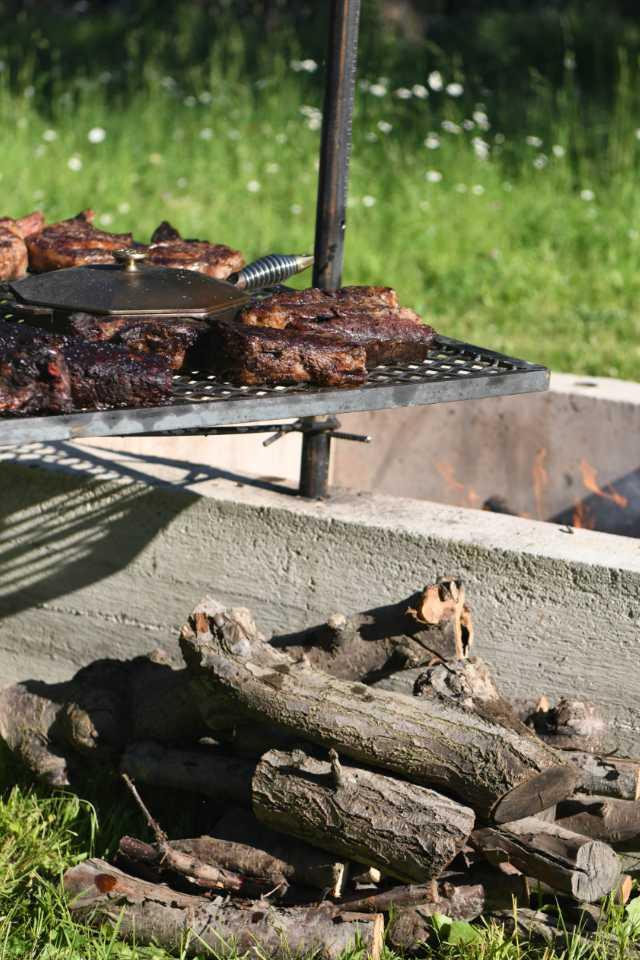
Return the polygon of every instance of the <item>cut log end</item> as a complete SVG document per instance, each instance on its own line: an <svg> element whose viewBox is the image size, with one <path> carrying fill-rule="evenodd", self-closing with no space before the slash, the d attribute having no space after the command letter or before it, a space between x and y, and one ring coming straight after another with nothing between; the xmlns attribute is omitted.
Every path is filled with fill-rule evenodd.
<svg viewBox="0 0 640 960"><path fill-rule="evenodd" d="M578 852L576 858L576 869L573 877L572 892L576 899L587 902L593 902L608 894L618 887L620 876L620 865L617 855L608 845L599 841L593 841L583 845Z"/></svg>
<svg viewBox="0 0 640 960"><path fill-rule="evenodd" d="M578 776L575 770L567 765L557 765L549 768L514 788L499 800L492 812L495 822L504 823L532 816L571 796L578 782Z"/></svg>

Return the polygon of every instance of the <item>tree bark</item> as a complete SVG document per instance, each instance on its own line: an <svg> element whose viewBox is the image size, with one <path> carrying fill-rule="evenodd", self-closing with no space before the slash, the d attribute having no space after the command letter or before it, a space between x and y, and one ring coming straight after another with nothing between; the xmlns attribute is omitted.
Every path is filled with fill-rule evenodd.
<svg viewBox="0 0 640 960"><path fill-rule="evenodd" d="M333 756L331 762L319 761L300 751L287 752L274 750L264 755L257 765L252 784L253 810L258 819L274 829L335 853L342 858L377 867L384 873L406 881L424 881L437 876L463 847L474 825L473 811L424 787L391 778L380 773L342 764Z"/></svg>
<svg viewBox="0 0 640 960"><path fill-rule="evenodd" d="M156 787L180 789L202 794L224 803L233 803L250 807L251 782L256 763L229 754L214 745L180 749L153 742L142 742L129 745L122 756L121 771L128 774L134 781Z"/></svg>
<svg viewBox="0 0 640 960"><path fill-rule="evenodd" d="M193 677L193 690L203 715L212 730L229 729L241 719L255 718L268 721L305 739L336 750L355 761L393 771L413 780L443 788L475 808L481 816L505 822L548 807L572 793L576 778L575 772L535 738L518 734L442 698L433 698L427 703L337 678L297 663L264 642L247 610L228 610L209 597L196 610L180 638L184 657Z"/></svg>
<svg viewBox="0 0 640 960"><path fill-rule="evenodd" d="M595 840L601 840L620 850L628 849L633 850L640 847L640 801L623 800L609 797L598 797L586 795L577 795L557 805L556 822L562 827Z"/></svg>
<svg viewBox="0 0 640 960"><path fill-rule="evenodd" d="M473 641L473 630L470 610L465 602L464 587L460 581L445 578L400 602L347 616L343 613L333 613L325 623L296 634L274 636L271 641L274 646L286 650L295 659L305 656L311 665L333 676L365 682L370 682L396 670L427 664L434 659L465 656Z"/></svg>
<svg viewBox="0 0 640 960"><path fill-rule="evenodd" d="M577 789L583 793L635 801L640 799L640 760L608 756L604 757L595 756L588 752L567 750L561 755L578 770L578 780Z"/></svg>
<svg viewBox="0 0 640 960"><path fill-rule="evenodd" d="M463 709L474 712L490 721L494 721L526 737L533 737L533 732L517 715L510 702L501 695L484 661L479 658L474 657L467 660L454 660L433 665L421 673L416 679L413 692L415 696L426 699L436 696L447 698L459 704Z"/></svg>
<svg viewBox="0 0 640 960"><path fill-rule="evenodd" d="M246 953L253 959L289 960L290 956L313 954L322 960L337 960L345 950L354 950L359 939L363 944L365 952L375 960L379 957L383 938L383 917L379 914L340 921L334 917L335 906L328 903L312 907L277 908L264 899L246 904L219 898L213 900L180 893L167 887L131 877L101 860L92 859L66 871L64 883L72 912L94 926L113 925L121 938L132 941L137 945L156 944L171 952L179 952L186 943L186 954L192 956L202 954L203 946L211 948L217 957L230 958Z"/></svg>
<svg viewBox="0 0 640 960"><path fill-rule="evenodd" d="M508 862L526 875L542 881L552 887L579 900L592 902L614 890L619 882L620 864L614 851L606 844L591 840L557 825L530 818L506 824L499 828L485 828L472 833L471 843L492 863Z"/></svg>
<svg viewBox="0 0 640 960"><path fill-rule="evenodd" d="M347 872L347 864L329 856L321 850L272 830L247 811L239 809L228 813L216 824L215 833L220 842L229 842L234 846L251 852L246 861L238 861L237 870L251 875L251 856L265 857L273 863L273 876L279 875L286 883L294 883L316 888L338 899L342 894Z"/></svg>

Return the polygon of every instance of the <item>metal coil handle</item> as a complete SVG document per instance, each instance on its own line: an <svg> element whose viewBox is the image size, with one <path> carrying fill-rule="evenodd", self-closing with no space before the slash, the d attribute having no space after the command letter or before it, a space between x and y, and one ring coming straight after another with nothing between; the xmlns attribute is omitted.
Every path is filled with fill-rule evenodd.
<svg viewBox="0 0 640 960"><path fill-rule="evenodd" d="M294 255L272 254L263 257L245 266L239 271L228 278L229 282L233 283L240 289L251 291L281 283L292 276L310 267L314 261L314 257L310 255Z"/></svg>

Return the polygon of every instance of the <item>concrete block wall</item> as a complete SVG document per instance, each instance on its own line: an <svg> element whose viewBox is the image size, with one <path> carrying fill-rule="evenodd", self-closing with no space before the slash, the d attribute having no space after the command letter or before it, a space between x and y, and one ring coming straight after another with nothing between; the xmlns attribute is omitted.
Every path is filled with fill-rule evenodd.
<svg viewBox="0 0 640 960"><path fill-rule="evenodd" d="M395 600L441 575L460 575L466 582L477 625L477 652L490 660L507 695L581 695L607 704L627 748L637 750L640 719L640 553L636 541L587 531L568 532L556 526L409 499L343 492L326 503L313 503L257 486L224 479L204 464L103 450L78 444L60 444L4 453L0 458L0 683L29 678L60 680L97 657L128 657L160 645L177 654L176 632L194 603L209 592L228 604L250 605L265 632L297 629L325 619L332 610L352 611Z"/></svg>

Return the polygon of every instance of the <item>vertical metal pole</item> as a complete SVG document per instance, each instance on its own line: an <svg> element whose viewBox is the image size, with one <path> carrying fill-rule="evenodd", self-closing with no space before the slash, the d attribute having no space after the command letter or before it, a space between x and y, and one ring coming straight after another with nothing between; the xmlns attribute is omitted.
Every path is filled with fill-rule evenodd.
<svg viewBox="0 0 640 960"><path fill-rule="evenodd" d="M343 261L349 162L351 149L352 121L356 69L360 0L331 0L327 65L318 187L313 285L325 289L340 287ZM302 454L299 491L302 496L317 499L327 496L331 437L325 432L312 429L320 423L314 418L307 418L306 422L311 429L303 433Z"/></svg>

